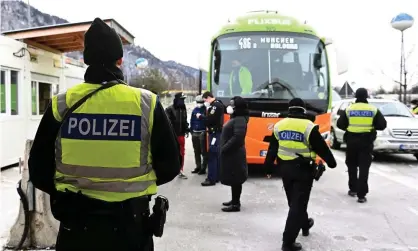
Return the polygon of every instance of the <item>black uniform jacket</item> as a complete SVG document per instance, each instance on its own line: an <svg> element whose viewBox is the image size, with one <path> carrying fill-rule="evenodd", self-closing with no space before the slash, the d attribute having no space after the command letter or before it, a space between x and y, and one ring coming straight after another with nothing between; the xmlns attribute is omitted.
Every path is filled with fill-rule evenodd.
<svg viewBox="0 0 418 251"><path fill-rule="evenodd" d="M211 107L207 110L207 116L203 115L202 117L205 122L206 127L210 130L212 128L216 131L220 131L223 126L223 121L224 121L223 117L225 113L225 108L224 104L220 101L216 100L211 103Z"/></svg>
<svg viewBox="0 0 418 251"><path fill-rule="evenodd" d="M56 193L54 181L55 169L55 142L60 129L61 123L55 120L52 112L51 103L42 118L31 149L28 163L29 167L30 179L35 187L49 194ZM176 136L160 102L158 100L154 113L154 121L151 139L151 150L153 162L152 165L157 177L157 185L162 185L174 179L180 171L182 158L180 152ZM114 80L116 75L119 79L123 79L123 75L119 68L115 67L110 69L113 74L105 72L101 68L91 67L87 69L84 80L88 83L99 83Z"/></svg>
<svg viewBox="0 0 418 251"><path fill-rule="evenodd" d="M312 151L319 155L327 164L331 168L337 167L336 161L332 153L319 131L318 125L312 129L309 139L309 143ZM277 156L279 145L279 141L275 138L274 132L270 138L270 142L267 154L265 161L265 165L267 173L271 175L274 165L274 161L279 158ZM289 115L289 118L296 118L307 119L305 115ZM283 160L278 160L281 161Z"/></svg>

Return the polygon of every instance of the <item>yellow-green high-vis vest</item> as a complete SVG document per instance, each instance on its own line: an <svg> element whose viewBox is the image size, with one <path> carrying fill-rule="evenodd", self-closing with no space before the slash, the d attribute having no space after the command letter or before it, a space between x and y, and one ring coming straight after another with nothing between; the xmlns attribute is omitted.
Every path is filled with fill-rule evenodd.
<svg viewBox="0 0 418 251"><path fill-rule="evenodd" d="M56 140L55 158L56 162L55 184L57 191L66 191L79 192L92 198L110 202L122 201L132 198L157 194L156 176L152 166L152 160L150 142L157 96L149 91L120 84L100 91L95 94L73 112L62 125ZM61 122L67 110L83 97L101 86L100 84L83 83L70 88L65 92L53 97L52 102L53 115L57 121Z"/></svg>
<svg viewBox="0 0 418 251"><path fill-rule="evenodd" d="M292 160L298 158L298 154L304 157L309 158L315 159L317 154L310 149L309 139L311 132L315 125L314 123L307 119L285 118L275 124L274 129L274 134L276 138L279 142L278 157L283 160Z"/></svg>

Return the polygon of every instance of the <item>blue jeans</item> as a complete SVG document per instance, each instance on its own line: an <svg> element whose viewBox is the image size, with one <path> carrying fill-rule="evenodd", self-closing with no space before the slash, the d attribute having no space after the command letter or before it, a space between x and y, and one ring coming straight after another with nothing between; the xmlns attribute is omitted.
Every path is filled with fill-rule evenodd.
<svg viewBox="0 0 418 251"><path fill-rule="evenodd" d="M208 165L208 180L212 182L217 182L219 179L218 174L219 176L220 163L219 159L220 155L220 146L219 148L221 132L217 132L215 133L209 133L209 138ZM217 139L216 140L214 144L212 146L212 142L215 137Z"/></svg>

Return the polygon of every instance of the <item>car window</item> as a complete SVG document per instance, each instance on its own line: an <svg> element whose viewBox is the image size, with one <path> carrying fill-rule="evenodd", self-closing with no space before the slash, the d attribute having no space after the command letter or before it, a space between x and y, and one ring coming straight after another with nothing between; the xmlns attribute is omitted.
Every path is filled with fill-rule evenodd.
<svg viewBox="0 0 418 251"><path fill-rule="evenodd" d="M413 115L409 109L402 103L398 102L371 102L369 103L379 109L381 113L385 116L389 116L406 117L413 117Z"/></svg>

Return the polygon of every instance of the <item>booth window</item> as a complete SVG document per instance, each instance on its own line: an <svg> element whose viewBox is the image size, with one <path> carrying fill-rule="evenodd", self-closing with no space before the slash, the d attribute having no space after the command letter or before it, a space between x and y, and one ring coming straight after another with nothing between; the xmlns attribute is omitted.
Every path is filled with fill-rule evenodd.
<svg viewBox="0 0 418 251"><path fill-rule="evenodd" d="M14 70L2 69L0 77L0 114L15 115L19 115L19 72Z"/></svg>
<svg viewBox="0 0 418 251"><path fill-rule="evenodd" d="M11 115L18 115L19 111L18 100L19 102L19 98L18 92L19 94L18 85L18 81L19 81L18 77L18 73L19 72L11 70L13 71L10 71L10 76L11 94Z"/></svg>
<svg viewBox="0 0 418 251"><path fill-rule="evenodd" d="M47 83L42 82L32 81L31 85L32 103L32 115L43 115L52 99L53 95L56 95L58 92L58 86L53 84Z"/></svg>
<svg viewBox="0 0 418 251"><path fill-rule="evenodd" d="M0 83L0 114L5 114L6 112L6 71L1 70Z"/></svg>

